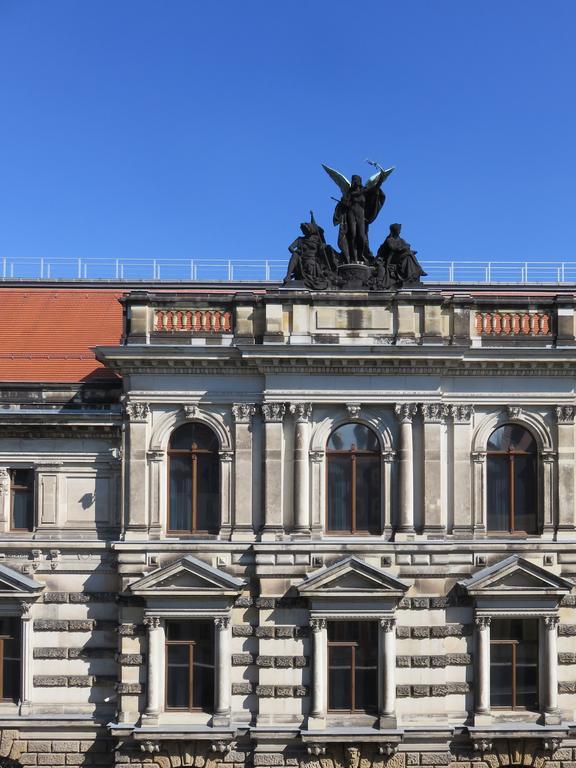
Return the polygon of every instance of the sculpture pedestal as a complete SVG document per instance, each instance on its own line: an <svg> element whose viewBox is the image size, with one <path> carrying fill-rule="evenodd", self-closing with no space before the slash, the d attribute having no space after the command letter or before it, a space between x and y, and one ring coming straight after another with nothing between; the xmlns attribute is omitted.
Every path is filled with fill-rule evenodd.
<svg viewBox="0 0 576 768"><path fill-rule="evenodd" d="M343 280L342 288L350 290L366 289L368 286L368 282L371 275L371 268L365 264L353 263L339 265L337 268L338 276Z"/></svg>

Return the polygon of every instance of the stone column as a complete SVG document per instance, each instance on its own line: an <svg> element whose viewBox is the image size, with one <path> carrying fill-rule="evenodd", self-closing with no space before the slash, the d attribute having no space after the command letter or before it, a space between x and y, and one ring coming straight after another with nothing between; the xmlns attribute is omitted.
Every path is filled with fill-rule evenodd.
<svg viewBox="0 0 576 768"><path fill-rule="evenodd" d="M380 688L381 701L380 706L380 713L381 727L390 727L395 725L396 719L396 638L395 634L396 618L389 618L380 619L380 637L381 651L380 658L382 682Z"/></svg>
<svg viewBox="0 0 576 768"><path fill-rule="evenodd" d="M490 617L482 616L475 618L476 634L476 707L475 709L476 715L489 715L490 709Z"/></svg>
<svg viewBox="0 0 576 768"><path fill-rule="evenodd" d="M235 424L235 456L233 485L234 489L234 507L233 538L250 539L254 537L253 518L253 499L252 495L253 481L252 456L252 438L251 423L256 407L252 404L242 403L231 406Z"/></svg>
<svg viewBox="0 0 576 768"><path fill-rule="evenodd" d="M215 667L216 671L215 690L215 711L213 721L215 726L229 725L230 721L231 701L231 637L230 616L215 618L216 646L216 662Z"/></svg>
<svg viewBox="0 0 576 768"><path fill-rule="evenodd" d="M326 672L327 632L325 619L313 618L310 622L313 648L312 653L312 686L311 707L308 724L308 728L317 727L324 727L326 715L326 695L327 689Z"/></svg>
<svg viewBox="0 0 576 768"><path fill-rule="evenodd" d="M10 526L10 475L8 469L0 466L0 531L4 532L9 530Z"/></svg>
<svg viewBox="0 0 576 768"><path fill-rule="evenodd" d="M556 408L558 443L558 532L561 537L563 532L570 532L563 535L570 535L574 532L576 523L575 516L575 439L574 428L575 406L560 406Z"/></svg>
<svg viewBox="0 0 576 768"><path fill-rule="evenodd" d="M442 435L447 409L443 403L428 403L420 405L424 422L424 460L423 464L424 490L424 533L440 536L446 535L446 515L443 485L445 466L442 461Z"/></svg>
<svg viewBox="0 0 576 768"><path fill-rule="evenodd" d="M474 535L481 536L485 535L487 526L486 522L485 499L485 486L484 482L486 467L486 451L476 451L471 453L473 464L473 505L472 514Z"/></svg>
<svg viewBox="0 0 576 768"><path fill-rule="evenodd" d="M148 403L128 400L125 404L125 413L128 419L126 433L127 445L125 466L126 478L125 476L126 490L125 501L127 508L124 518L124 523L128 529L135 533L139 531L145 532L147 528L147 484L146 480L147 470L147 424L150 411Z"/></svg>
<svg viewBox="0 0 576 768"><path fill-rule="evenodd" d="M20 715L24 715L29 714L32 698L33 676L33 640L32 636L33 630L33 623L31 611L33 603L21 601L20 605L21 610L21 698Z"/></svg>
<svg viewBox="0 0 576 768"><path fill-rule="evenodd" d="M149 450L146 454L148 460L149 478L149 486L150 530L158 535L161 531L163 522L161 513L163 493L162 492L162 486L165 482L165 467L164 463L166 456L165 452L161 450ZM166 503L166 515L168 514L167 505ZM167 519L164 526L168 527Z"/></svg>
<svg viewBox="0 0 576 768"><path fill-rule="evenodd" d="M306 534L310 532L310 511L309 507L310 491L309 466L310 418L312 410L311 403L296 403L290 405L290 411L295 417L294 448L294 533Z"/></svg>
<svg viewBox="0 0 576 768"><path fill-rule="evenodd" d="M450 405L449 410L453 418L453 452L454 456L453 471L453 527L452 534L464 536L469 536L472 531L472 509L471 505L472 497L471 438L471 422L473 414L473 406L465 404Z"/></svg>
<svg viewBox="0 0 576 768"><path fill-rule="evenodd" d="M414 476L412 421L417 409L416 403L395 404L395 413L400 422L399 449L398 453L399 463L399 496L398 500L399 508L398 530L399 534L414 534Z"/></svg>
<svg viewBox="0 0 576 768"><path fill-rule="evenodd" d="M282 464L283 454L283 420L285 413L285 405L281 403L266 403L261 406L265 422L264 427L264 524L262 532L262 539L274 539L283 534L283 468Z"/></svg>
<svg viewBox="0 0 576 768"><path fill-rule="evenodd" d="M555 528L555 505L554 482L555 467L557 462L557 456L556 452L548 450L542 450L541 455L542 489L543 519L543 533L553 536Z"/></svg>
<svg viewBox="0 0 576 768"><path fill-rule="evenodd" d="M557 629L560 617L556 616L547 616L543 619L545 643L545 654L544 675L545 685L543 706L545 717L548 723L558 722L558 662L557 639Z"/></svg>
<svg viewBox="0 0 576 768"><path fill-rule="evenodd" d="M161 619L157 616L146 616L143 621L148 630L147 684L147 704L145 714L146 719L152 719L157 720L162 708L162 687L161 683L162 679L163 657L163 632L161 624Z"/></svg>

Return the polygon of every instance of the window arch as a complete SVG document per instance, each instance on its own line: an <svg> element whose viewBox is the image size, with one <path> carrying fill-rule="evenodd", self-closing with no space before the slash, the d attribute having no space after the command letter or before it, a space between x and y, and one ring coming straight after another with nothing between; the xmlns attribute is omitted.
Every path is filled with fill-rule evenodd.
<svg viewBox="0 0 576 768"><path fill-rule="evenodd" d="M512 533L519 532L534 534L538 532L538 451L535 439L531 432L517 424L506 424L493 431L488 440L487 451L487 531Z"/></svg>
<svg viewBox="0 0 576 768"><path fill-rule="evenodd" d="M218 533L220 525L220 484L219 447L217 436L209 427L203 424L192 422L177 428L170 438L168 449L169 496L168 531L174 533Z"/></svg>
<svg viewBox="0 0 576 768"><path fill-rule="evenodd" d="M327 464L327 531L334 533L346 533L350 534L363 533L378 534L382 532L381 515L382 481L381 470L380 444L376 435L370 428L360 423L346 423L334 430L329 437L326 450Z"/></svg>

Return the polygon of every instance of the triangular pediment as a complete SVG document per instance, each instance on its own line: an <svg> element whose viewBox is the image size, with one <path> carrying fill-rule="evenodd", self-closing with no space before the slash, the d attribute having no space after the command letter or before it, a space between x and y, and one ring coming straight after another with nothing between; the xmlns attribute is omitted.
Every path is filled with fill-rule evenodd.
<svg viewBox="0 0 576 768"><path fill-rule="evenodd" d="M157 570L133 583L130 588L134 594L142 596L164 595L183 596L229 596L236 595L244 588L245 582L205 563L191 555L187 555L181 559Z"/></svg>
<svg viewBox="0 0 576 768"><path fill-rule="evenodd" d="M0 565L0 599L15 598L38 597L43 589L45 585L6 566Z"/></svg>
<svg viewBox="0 0 576 768"><path fill-rule="evenodd" d="M357 557L349 557L320 570L308 575L297 587L301 595L310 597L315 596L327 596L341 597L345 596L372 597L379 595L398 598L402 597L409 587L379 568L369 564Z"/></svg>
<svg viewBox="0 0 576 768"><path fill-rule="evenodd" d="M568 594L573 586L569 581L517 555L513 555L478 572L470 578L460 582L460 586L466 589L470 595L479 596L486 595L503 596L511 594L529 596L561 595Z"/></svg>

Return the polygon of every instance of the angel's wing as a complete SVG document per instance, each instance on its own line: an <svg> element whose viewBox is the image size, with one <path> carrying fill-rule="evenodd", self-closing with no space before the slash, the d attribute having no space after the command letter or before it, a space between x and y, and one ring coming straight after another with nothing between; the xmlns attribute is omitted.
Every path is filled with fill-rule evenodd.
<svg viewBox="0 0 576 768"><path fill-rule="evenodd" d="M375 184L379 177L381 172L385 175L383 181L385 181L388 177L395 169L395 167L391 167L391 168L381 171L375 174L368 179L365 185L366 188L369 188Z"/></svg>
<svg viewBox="0 0 576 768"><path fill-rule="evenodd" d="M330 177L338 186L343 195L350 189L351 185L350 181L344 176L339 172L327 166L322 164L322 166L327 173Z"/></svg>

